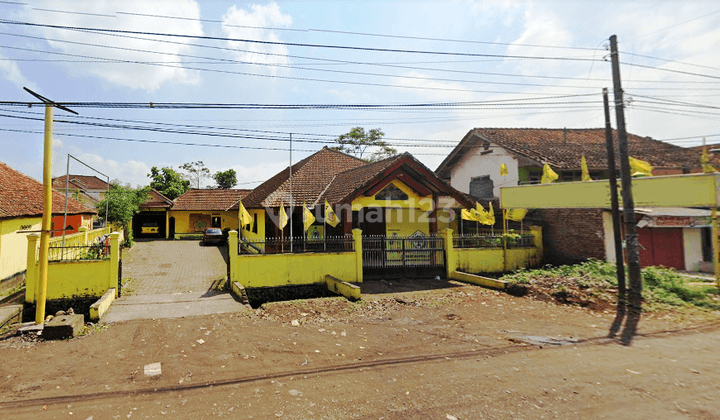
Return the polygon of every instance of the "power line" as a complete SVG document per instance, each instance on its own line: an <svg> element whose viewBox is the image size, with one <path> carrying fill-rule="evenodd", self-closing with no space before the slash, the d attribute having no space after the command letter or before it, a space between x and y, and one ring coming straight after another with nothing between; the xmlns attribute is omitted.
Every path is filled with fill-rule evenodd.
<svg viewBox="0 0 720 420"><path fill-rule="evenodd" d="M0 19L0 23L25 26L49 28L85 32L110 33L116 33L194 39L200 39L214 41L227 41L252 43L264 45L276 45L311 48L318 48L375 52L431 55L450 56L479 57L489 57L509 59L526 59L572 61L604 61L600 59L578 57L525 56L521 55L494 54L461 52L415 50L372 47L363 47L342 45L320 44L286 42L223 37L155 32L85 27L45 24Z"/></svg>
<svg viewBox="0 0 720 420"><path fill-rule="evenodd" d="M716 14L720 12L720 10L716 10L716 11L682 22L663 28L638 36L629 40L628 42L659 32L667 30L687 23L700 19Z"/></svg>
<svg viewBox="0 0 720 420"><path fill-rule="evenodd" d="M622 64L624 65L631 66L649 69L660 71L675 73L701 77L716 79L720 80L720 76L709 75L698 73L684 71L678 70L661 68L657 67L643 65L635 63L630 63L626 62Z"/></svg>

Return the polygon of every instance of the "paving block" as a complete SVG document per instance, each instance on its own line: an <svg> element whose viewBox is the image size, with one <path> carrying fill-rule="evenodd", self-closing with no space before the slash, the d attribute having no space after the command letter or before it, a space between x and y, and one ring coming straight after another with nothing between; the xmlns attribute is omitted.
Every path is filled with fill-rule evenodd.
<svg viewBox="0 0 720 420"><path fill-rule="evenodd" d="M64 315L56 316L46 323L43 332L43 337L46 339L61 339L75 337L80 332L84 325L84 315L80 314L73 314L71 315Z"/></svg>

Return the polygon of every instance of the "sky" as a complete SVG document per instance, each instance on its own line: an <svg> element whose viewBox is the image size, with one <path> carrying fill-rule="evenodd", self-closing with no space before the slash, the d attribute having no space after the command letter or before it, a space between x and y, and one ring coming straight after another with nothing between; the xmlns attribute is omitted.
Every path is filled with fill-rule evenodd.
<svg viewBox="0 0 720 420"><path fill-rule="evenodd" d="M381 128L387 141L401 152L410 152L433 171L468 131L475 127L603 128L602 88L612 89L609 36L617 35L628 132L686 147L720 142L720 5L715 1L302 1L249 2L174 0L76 1L59 0L35 2L0 0L0 161L38 180L42 178L44 110L23 86L57 103L75 103L76 115L54 108L53 141L53 175L72 174L102 174L134 187L148 185L151 167L179 168L183 163L202 161L211 173L235 169L239 188L252 188L281 170L327 145L354 127ZM215 184L208 178L202 187Z"/></svg>

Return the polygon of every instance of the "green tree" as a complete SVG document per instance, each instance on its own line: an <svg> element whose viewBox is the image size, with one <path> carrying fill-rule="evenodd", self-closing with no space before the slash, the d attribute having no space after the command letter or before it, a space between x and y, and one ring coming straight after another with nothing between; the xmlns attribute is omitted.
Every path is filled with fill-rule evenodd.
<svg viewBox="0 0 720 420"><path fill-rule="evenodd" d="M132 222L133 216L140 211L140 206L146 199L149 187L134 189L128 186L124 186L117 184L112 184L105 198L95 205L99 215L108 222L122 226L124 232L125 244L131 245L133 240L132 231L130 228ZM106 212L106 203L108 203L107 208L107 215Z"/></svg>
<svg viewBox="0 0 720 420"><path fill-rule="evenodd" d="M190 187L190 181L183 179L182 175L173 170L174 169L164 167L159 170L155 167L151 167L151 173L146 175L152 179L150 186L151 187L170 199L173 200L188 191Z"/></svg>
<svg viewBox="0 0 720 420"><path fill-rule="evenodd" d="M377 161L397 154L397 150L393 148L385 141L381 138L385 135L380 129L371 129L367 133L363 127L354 127L348 133L340 135L336 140L338 146L331 147L332 149L344 152L369 161ZM369 154L366 158L362 156Z"/></svg>
<svg viewBox="0 0 720 420"><path fill-rule="evenodd" d="M194 162L185 163L179 168L187 173L183 176L190 181L195 188L200 189L202 179L210 178L211 177L209 169L205 167L203 161L198 161Z"/></svg>
<svg viewBox="0 0 720 420"><path fill-rule="evenodd" d="M223 172L219 171L212 176L216 183L217 188L224 189L230 189L234 187L237 183L237 179L236 172L232 169Z"/></svg>

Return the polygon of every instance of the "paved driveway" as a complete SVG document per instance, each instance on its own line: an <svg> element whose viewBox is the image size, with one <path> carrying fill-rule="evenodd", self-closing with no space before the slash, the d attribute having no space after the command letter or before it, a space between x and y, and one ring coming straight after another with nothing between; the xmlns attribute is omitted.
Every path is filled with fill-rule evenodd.
<svg viewBox="0 0 720 420"><path fill-rule="evenodd" d="M201 246L199 241L176 241L156 240L150 241L136 242L134 247L123 255L123 279L128 279L123 295L169 294L206 291L212 288L215 283L225 278L227 274L227 246Z"/></svg>
<svg viewBox="0 0 720 420"><path fill-rule="evenodd" d="M137 319L174 318L188 316L236 312L246 308L230 294L216 289L216 285L227 276L227 246L201 246L199 241L156 241L137 241L134 247L123 255L123 278L126 282L120 299L115 301L103 319L104 323Z"/></svg>

